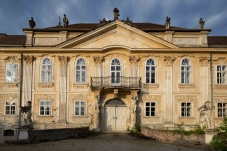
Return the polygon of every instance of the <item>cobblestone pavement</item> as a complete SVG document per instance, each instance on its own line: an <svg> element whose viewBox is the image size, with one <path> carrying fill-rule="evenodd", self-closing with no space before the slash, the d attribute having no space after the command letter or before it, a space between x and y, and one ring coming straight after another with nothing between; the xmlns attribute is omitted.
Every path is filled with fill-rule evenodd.
<svg viewBox="0 0 227 151"><path fill-rule="evenodd" d="M70 139L51 142L44 142L36 144L11 145L1 146L0 144L0 151L55 151L202 151L200 150L205 151L205 149L202 149L198 147L186 146L181 146L165 143L159 142L148 138L142 137L137 137L130 135L127 133L115 133L111 132L113 133L107 133L95 134L86 138Z"/></svg>

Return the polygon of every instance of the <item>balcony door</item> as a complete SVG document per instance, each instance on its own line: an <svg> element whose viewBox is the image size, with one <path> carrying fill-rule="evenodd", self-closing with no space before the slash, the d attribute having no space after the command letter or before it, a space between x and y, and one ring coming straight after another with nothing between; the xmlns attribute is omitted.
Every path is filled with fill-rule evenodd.
<svg viewBox="0 0 227 151"><path fill-rule="evenodd" d="M116 86L120 85L121 83L121 67L120 62L119 60L115 58L115 59L112 60L111 65L111 85Z"/></svg>

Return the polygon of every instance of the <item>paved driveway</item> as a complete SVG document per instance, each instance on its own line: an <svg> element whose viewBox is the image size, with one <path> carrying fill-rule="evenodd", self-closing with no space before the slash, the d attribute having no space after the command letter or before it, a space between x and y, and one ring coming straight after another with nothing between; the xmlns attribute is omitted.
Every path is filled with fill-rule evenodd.
<svg viewBox="0 0 227 151"><path fill-rule="evenodd" d="M204 151L206 150L200 148L188 146L182 146L174 145L166 143L162 143L154 140L143 137L138 137L132 136L126 133L104 133L100 134L97 134L90 136L86 138L72 139L63 140L52 142L44 142L36 144L15 145L7 146L0 146L0 151L54 151L202 151L200 150Z"/></svg>

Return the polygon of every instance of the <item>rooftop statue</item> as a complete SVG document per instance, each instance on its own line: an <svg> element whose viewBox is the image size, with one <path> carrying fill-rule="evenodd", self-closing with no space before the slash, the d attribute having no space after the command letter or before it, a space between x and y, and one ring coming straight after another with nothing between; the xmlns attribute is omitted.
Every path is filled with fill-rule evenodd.
<svg viewBox="0 0 227 151"><path fill-rule="evenodd" d="M123 22L133 27L137 27L136 26L133 22L129 20L129 17L127 17L127 20L123 21L125 20L122 20Z"/></svg>
<svg viewBox="0 0 227 151"><path fill-rule="evenodd" d="M27 127L27 126L30 127L28 126L32 127L33 124L31 118L32 115L31 110L31 101L27 101L27 105L23 107L20 107L22 115L22 119L24 122L24 126Z"/></svg>
<svg viewBox="0 0 227 151"><path fill-rule="evenodd" d="M202 18L201 17L199 21L200 25L200 29L204 29L204 28L205 20L204 22Z"/></svg>
<svg viewBox="0 0 227 151"><path fill-rule="evenodd" d="M119 19L118 16L120 16L119 11L117 8L114 8L113 13L114 11L114 20L118 20Z"/></svg>
<svg viewBox="0 0 227 151"><path fill-rule="evenodd" d="M33 21L33 17L32 16L30 21L29 19L29 24L30 28L34 28L36 25L34 19Z"/></svg>
<svg viewBox="0 0 227 151"><path fill-rule="evenodd" d="M66 14L64 14L63 23L63 27L67 27L69 23L68 18L66 18Z"/></svg>
<svg viewBox="0 0 227 151"><path fill-rule="evenodd" d="M166 22L165 23L166 29L169 29L170 27L170 20L172 19L167 16L166 18Z"/></svg>
<svg viewBox="0 0 227 151"><path fill-rule="evenodd" d="M57 25L61 26L61 19L59 15L59 24Z"/></svg>

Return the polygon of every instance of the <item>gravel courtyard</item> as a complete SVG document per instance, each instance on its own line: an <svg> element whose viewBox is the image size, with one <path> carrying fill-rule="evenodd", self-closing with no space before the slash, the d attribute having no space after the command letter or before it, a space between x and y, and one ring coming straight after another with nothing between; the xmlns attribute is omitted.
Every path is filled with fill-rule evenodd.
<svg viewBox="0 0 227 151"><path fill-rule="evenodd" d="M130 135L127 133L117 133L111 132L113 133L107 133L95 134L85 138L63 140L51 142L44 142L36 144L11 145L0 145L0 151L202 151L200 150L205 151L205 149L202 149L198 147L186 146L180 146L166 143L162 143L148 138L142 137L137 137Z"/></svg>

